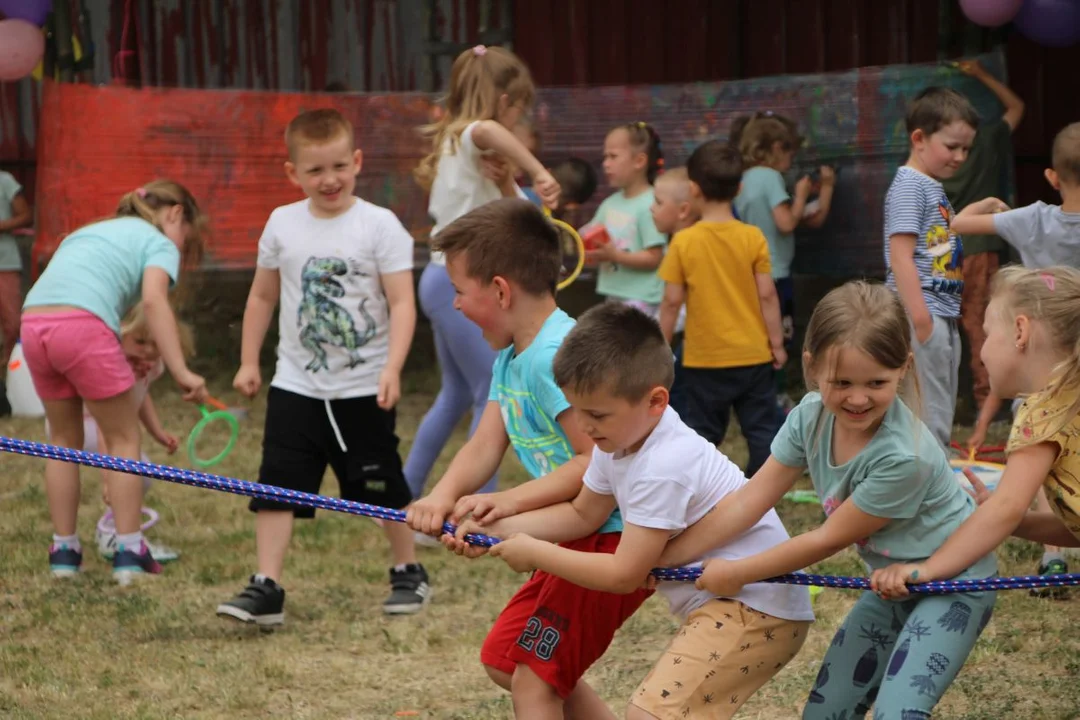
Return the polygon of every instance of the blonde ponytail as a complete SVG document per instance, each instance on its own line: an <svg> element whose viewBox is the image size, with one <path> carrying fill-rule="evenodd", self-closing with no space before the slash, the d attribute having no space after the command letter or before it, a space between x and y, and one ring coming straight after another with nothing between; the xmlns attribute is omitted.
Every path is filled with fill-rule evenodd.
<svg viewBox="0 0 1080 720"><path fill-rule="evenodd" d="M431 152L423 158L413 174L416 181L425 191L429 191L434 181L439 160L449 139L451 154L456 152L460 135L469 124L475 121L495 119L499 111L500 98L505 94L510 104L522 103L530 107L534 101L535 89L528 68L513 52L497 46L487 47L480 45L464 51L456 58L451 70L450 84L443 113L435 122L420 128L421 135L432 142Z"/></svg>

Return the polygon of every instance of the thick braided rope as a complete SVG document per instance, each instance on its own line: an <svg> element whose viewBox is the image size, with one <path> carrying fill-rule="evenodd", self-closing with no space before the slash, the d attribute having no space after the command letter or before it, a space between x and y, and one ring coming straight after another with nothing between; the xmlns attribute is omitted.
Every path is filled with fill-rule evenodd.
<svg viewBox="0 0 1080 720"><path fill-rule="evenodd" d="M404 511L308 493L201 472L70 449L42 443L0 436L0 451L68 462L240 495L309 507L400 522L406 518ZM1080 585L1080 573L1051 576L994 577L984 579L939 581L909 586L910 592L918 594L939 594ZM869 580L865 578L794 573L767 579L761 582L855 589L870 589ZM652 574L659 580L692 581L701 575L701 568L656 568ZM500 541L495 537L469 533L465 538L470 544L489 547ZM447 522L443 528L445 532L453 534L457 527Z"/></svg>

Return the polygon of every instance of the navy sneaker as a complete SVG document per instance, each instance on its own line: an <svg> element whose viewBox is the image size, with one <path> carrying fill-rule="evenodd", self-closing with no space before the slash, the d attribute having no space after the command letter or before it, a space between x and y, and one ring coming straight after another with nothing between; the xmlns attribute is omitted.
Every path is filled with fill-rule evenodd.
<svg viewBox="0 0 1080 720"><path fill-rule="evenodd" d="M431 589L427 572L420 564L409 564L401 571L390 568L391 594L383 603L383 610L385 614L395 615L412 614L418 613L431 599Z"/></svg>
<svg viewBox="0 0 1080 720"><path fill-rule="evenodd" d="M148 546L144 540L137 552L122 546L118 548L113 557L113 578L121 585L128 585L138 576L149 574L158 574L162 573L162 567L153 557Z"/></svg>
<svg viewBox="0 0 1080 720"><path fill-rule="evenodd" d="M54 545L50 546L49 555L50 570L53 576L59 578L67 578L75 576L79 572L82 561L82 550L75 550L65 545Z"/></svg>
<svg viewBox="0 0 1080 720"><path fill-rule="evenodd" d="M248 586L233 599L218 606L216 611L219 616L232 618L245 623L255 624L261 627L278 626L284 624L284 612L285 590L271 579L252 575Z"/></svg>

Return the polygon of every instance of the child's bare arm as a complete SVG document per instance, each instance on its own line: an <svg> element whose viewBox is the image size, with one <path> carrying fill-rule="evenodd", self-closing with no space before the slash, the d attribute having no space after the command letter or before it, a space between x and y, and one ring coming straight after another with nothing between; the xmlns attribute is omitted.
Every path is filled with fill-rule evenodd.
<svg viewBox="0 0 1080 720"><path fill-rule="evenodd" d="M280 270L258 267L256 271L245 307L242 329L241 364L258 366L260 350L280 296Z"/></svg>
<svg viewBox="0 0 1080 720"><path fill-rule="evenodd" d="M890 599L908 595L907 582L921 583L952 578L994 550L1008 537L1022 528L1026 532L1042 532L1043 528L1023 524L1033 499L1047 476L1059 451L1057 443L1046 442L1018 449L1010 453L1003 476L996 489L930 557L921 563L901 563L875 571L871 579L872 588ZM1060 540L1055 531L1054 540Z"/></svg>
<svg viewBox="0 0 1080 720"><path fill-rule="evenodd" d="M406 523L415 530L429 534L440 533L444 523L451 514L459 498L477 492L496 471L509 445L509 438L506 432L498 402L489 401L474 433L455 455L446 472L429 495L413 503L407 511Z"/></svg>
<svg viewBox="0 0 1080 720"><path fill-rule="evenodd" d="M800 225L811 228L821 228L828 218L835 189L836 175L835 171L830 166L821 166L821 188L817 200L817 208L812 214L802 219Z"/></svg>
<svg viewBox="0 0 1080 720"><path fill-rule="evenodd" d="M811 184L809 176L804 176L795 184L795 196L790 204L783 202L775 206L772 211L774 221L779 232L786 234L793 232L798 226L805 210L809 195Z"/></svg>
<svg viewBox="0 0 1080 720"><path fill-rule="evenodd" d="M546 206L553 209L557 207L560 190L559 184L543 165L511 131L494 120L482 120L472 129L472 139L477 148L482 151L492 150L501 155L532 178L534 188Z"/></svg>
<svg viewBox="0 0 1080 720"><path fill-rule="evenodd" d="M395 406L400 397L400 376L413 339L416 322L416 307L412 270L383 274L380 278L389 308L389 330L387 359L379 380L377 402L380 408L388 410Z"/></svg>
<svg viewBox="0 0 1080 720"><path fill-rule="evenodd" d="M670 345L675 331L679 312L685 302L686 294L685 285L667 282L665 286L665 292L661 303L659 325L665 339Z"/></svg>
<svg viewBox="0 0 1080 720"><path fill-rule="evenodd" d="M783 329L780 305L773 278L769 274L757 273L755 278L761 310L768 334L770 347L774 357L774 364L781 368L786 362L787 357L783 341Z"/></svg>
<svg viewBox="0 0 1080 720"><path fill-rule="evenodd" d="M614 554L575 551L525 535L511 536L491 549L490 554L503 559L514 569L520 572L535 568L563 578L583 588L612 593L629 594L640 588L655 565L669 538L671 531L626 524Z"/></svg>
<svg viewBox="0 0 1080 720"><path fill-rule="evenodd" d="M661 564L666 567L682 566L703 556L708 551L726 544L749 529L777 504L803 473L803 468L785 466L770 456L760 470L739 490L726 496L706 515L671 542L663 553Z"/></svg>
<svg viewBox="0 0 1080 720"><path fill-rule="evenodd" d="M933 321L922 294L921 284L914 258L916 236L912 234L895 234L890 237L890 263L895 279L898 292L916 330L917 340L921 343L928 339L933 330Z"/></svg>
<svg viewBox="0 0 1080 720"><path fill-rule="evenodd" d="M5 220L0 220L0 232L5 232L32 225L33 217L32 212L24 194L20 192L13 197L11 201L11 217Z"/></svg>
<svg viewBox="0 0 1080 720"><path fill-rule="evenodd" d="M477 530L500 538L507 538L516 533L522 533L551 542L563 542L587 536L602 527L616 507L614 496L598 494L582 484L571 500L557 503L519 514L509 516ZM461 538L466 532L478 529L467 523L457 530Z"/></svg>
<svg viewBox="0 0 1080 720"><path fill-rule="evenodd" d="M704 564L702 575L695 585L721 596L731 596L748 584L799 570L834 555L855 542L867 537L887 525L892 519L868 514L858 508L850 496L817 528L792 538L758 554L737 560L712 559Z"/></svg>
<svg viewBox="0 0 1080 720"><path fill-rule="evenodd" d="M995 226L994 215L1009 209L1007 205L999 199L991 197L973 203L967 206L954 216L950 223L950 228L955 232L961 234L978 234L989 235L998 234Z"/></svg>
<svg viewBox="0 0 1080 720"><path fill-rule="evenodd" d="M1012 89L998 80L983 68L979 62L974 61L962 61L957 64L962 71L977 79L990 89L1004 106L1005 110L1002 119L1014 131L1025 114L1025 103Z"/></svg>

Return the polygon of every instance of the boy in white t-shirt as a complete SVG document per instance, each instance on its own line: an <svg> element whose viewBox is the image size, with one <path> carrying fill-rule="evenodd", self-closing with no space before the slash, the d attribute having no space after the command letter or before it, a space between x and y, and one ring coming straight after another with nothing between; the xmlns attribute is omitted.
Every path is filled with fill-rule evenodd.
<svg viewBox="0 0 1080 720"><path fill-rule="evenodd" d="M489 550L518 571L543 570L589 589L625 594L643 586L670 539L698 521L726 496L747 483L739 469L715 447L683 423L668 405L668 390L673 378L673 356L656 322L636 308L608 302L586 311L565 339L554 360L554 378L570 402L579 425L596 443L581 493L572 501L482 524L466 520L455 538L444 536L445 544L463 551L459 539L465 532L482 532L506 539ZM718 598L689 582L663 581L656 585L684 624L631 699L627 719L682 717L727 718L799 652L813 616L807 587L765 583L749 584L734 598ZM790 539L774 509L757 524L726 545L711 550L705 557L744 558ZM625 526L614 555L577 552L540 539L590 533L618 506ZM558 643L558 628L537 628L537 642Z"/></svg>
<svg viewBox="0 0 1080 720"><path fill-rule="evenodd" d="M416 317L412 274L413 240L392 211L374 205L352 195L363 155L355 147L352 125L334 109L319 109L300 114L290 122L285 137L289 153L286 175L308 198L273 210L259 243L256 271L244 314L241 361L233 386L250 398L261 389L259 352L275 307L280 302L277 364L268 397L259 483L318 494L328 464L339 480L342 498L397 509L404 508L412 500L402 472L394 409L400 395L400 374L412 339ZM217 614L262 626L283 624L285 592L279 583L295 519L314 517L313 509L255 498L248 507L256 514L257 572L239 596L217 607ZM389 614L417 613L429 598L428 575L416 561L412 532L404 523L384 523L393 559L389 575L392 591L382 607Z"/></svg>

